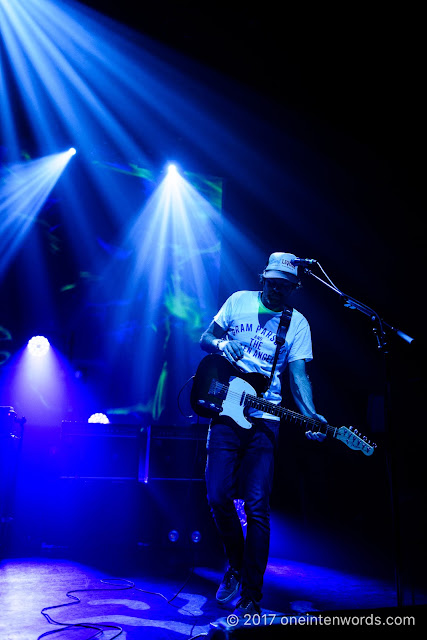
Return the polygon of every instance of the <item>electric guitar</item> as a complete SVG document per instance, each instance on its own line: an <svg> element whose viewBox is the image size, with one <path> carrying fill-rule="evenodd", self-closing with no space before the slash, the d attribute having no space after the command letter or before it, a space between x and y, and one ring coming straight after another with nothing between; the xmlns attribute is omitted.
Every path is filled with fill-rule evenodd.
<svg viewBox="0 0 427 640"><path fill-rule="evenodd" d="M247 373L240 370L237 366L232 364L223 356L216 354L211 354L204 357L199 364L194 378L190 396L190 403L194 412L201 417L210 418L217 416L226 416L231 419L239 426L245 429L249 429L253 426L247 414L248 408L254 408L303 426L305 430L318 431L329 435L343 442L351 449L362 451L365 455L371 456L377 446L371 443L356 430L351 427L333 427L316 419L310 418L268 401L259 396L268 388L268 380L263 374L255 372Z"/></svg>

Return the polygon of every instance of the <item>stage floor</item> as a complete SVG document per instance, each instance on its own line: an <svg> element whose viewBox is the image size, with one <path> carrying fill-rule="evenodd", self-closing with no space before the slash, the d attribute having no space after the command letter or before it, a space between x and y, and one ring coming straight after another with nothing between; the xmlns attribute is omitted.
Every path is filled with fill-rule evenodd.
<svg viewBox="0 0 427 640"><path fill-rule="evenodd" d="M215 601L215 592L222 575L219 569L171 561L167 554L157 563L148 562L146 567L142 558L134 564L127 562L121 566L120 558L106 558L92 562L48 557L18 557L2 559L0 566L0 637L4 640L35 640L46 635L60 639L84 640L95 637L140 640L186 639L206 636L218 638L236 637L239 632L225 621L233 609L233 603L221 607ZM239 629L243 636L262 638L284 635L292 622L304 615L317 619L339 612L353 616L350 626L361 626L360 615L385 613L395 618L400 627L402 615L413 615L419 631L426 620L427 594L412 591L409 606L396 607L396 595L393 580L330 567L272 557L266 571L262 615L252 628ZM405 632L413 628L411 623L405 623ZM334 627L341 625L349 626L348 622L334 623ZM105 633L96 635L101 628ZM78 627L66 625L87 625Z"/></svg>
<svg viewBox="0 0 427 640"><path fill-rule="evenodd" d="M229 629L223 624L237 600L222 608L216 603L215 594L225 568L223 552L207 505L204 482L165 480L146 483L100 480L59 480L47 453L42 455L48 444L40 438L41 455L37 456L36 437L30 443L27 439L28 457L23 461L16 488L14 519L0 535L0 640L36 640L46 636L62 640L88 640L92 638L131 640L186 640L196 637L238 637L239 632L260 638L289 633L288 618L308 615L317 620L336 611L353 614L351 625L361 626L361 616L382 611L393 617L415 609L417 630L424 621L427 602L425 531L415 499L402 502L402 523L403 607L397 607L393 554L393 537L382 487L366 472L353 475L342 484L333 484L325 494L320 473L310 477L310 491L299 501L289 485L294 469L277 484L276 508L272 509L270 558L265 577L262 615L275 614L274 625L271 618L262 618L251 627ZM179 530L179 541L171 544L166 533ZM194 545L190 533L201 532L201 540ZM283 491L286 511L278 499ZM306 628L319 634L319 625ZM365 484L371 487L369 495L362 490Z"/></svg>

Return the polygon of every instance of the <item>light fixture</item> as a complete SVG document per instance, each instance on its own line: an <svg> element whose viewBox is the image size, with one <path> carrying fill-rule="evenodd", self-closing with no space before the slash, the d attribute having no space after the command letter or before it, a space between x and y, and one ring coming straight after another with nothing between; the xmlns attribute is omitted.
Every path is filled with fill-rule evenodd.
<svg viewBox="0 0 427 640"><path fill-rule="evenodd" d="M179 539L179 532L176 530L171 530L168 534L168 539L172 542L174 543L175 542Z"/></svg>
<svg viewBox="0 0 427 640"><path fill-rule="evenodd" d="M92 423L109 424L109 420L107 416L105 414L101 413L94 413L89 417L88 422L88 423Z"/></svg>
<svg viewBox="0 0 427 640"><path fill-rule="evenodd" d="M31 338L28 342L27 346L29 351L32 356L38 357L42 357L46 355L50 347L49 341L43 336L38 335Z"/></svg>
<svg viewBox="0 0 427 640"><path fill-rule="evenodd" d="M200 531L196 530L192 532L191 537L192 542L196 543L200 542L201 538L201 534Z"/></svg>

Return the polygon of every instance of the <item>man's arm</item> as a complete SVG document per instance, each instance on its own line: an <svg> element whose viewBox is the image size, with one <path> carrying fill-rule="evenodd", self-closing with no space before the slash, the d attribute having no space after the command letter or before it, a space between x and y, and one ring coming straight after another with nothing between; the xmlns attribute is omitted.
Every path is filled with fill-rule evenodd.
<svg viewBox="0 0 427 640"><path fill-rule="evenodd" d="M203 350L209 353L217 352L219 343L221 342L224 337L226 333L221 326L214 321L212 321L206 331L202 335L200 341L200 345Z"/></svg>
<svg viewBox="0 0 427 640"><path fill-rule="evenodd" d="M237 341L224 339L226 332L223 328L214 321L212 321L206 331L202 335L200 341L201 348L209 353L223 352L224 354L230 362L234 362L240 359L243 355L243 346Z"/></svg>
<svg viewBox="0 0 427 640"><path fill-rule="evenodd" d="M291 391L295 401L301 413L306 416L327 423L326 419L315 411L313 398L311 384L307 374L304 360L297 360L289 363L289 378ZM319 432L313 432L309 431L305 433L309 439L323 440L326 435Z"/></svg>

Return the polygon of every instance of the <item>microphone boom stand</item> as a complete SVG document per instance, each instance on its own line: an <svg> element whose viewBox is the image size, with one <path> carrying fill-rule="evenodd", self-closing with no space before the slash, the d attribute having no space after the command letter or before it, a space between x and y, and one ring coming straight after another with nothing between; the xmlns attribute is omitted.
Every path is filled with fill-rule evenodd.
<svg viewBox="0 0 427 640"><path fill-rule="evenodd" d="M397 606L401 607L403 603L403 592L401 574L402 568L401 545L399 530L399 503L395 461L395 437L391 412L391 385L389 363L389 354L385 329L391 330L408 343L414 341L411 337L384 321L374 310L339 290L333 283L324 271L319 263L316 263L330 281L327 282L315 274L305 266L303 272L325 285L341 297L344 301L344 306L350 309L355 309L369 317L373 323L372 327L377 341L378 348L384 356L384 422L386 435L388 439L388 446L386 454L390 492L391 510L393 534L395 570L395 579Z"/></svg>

